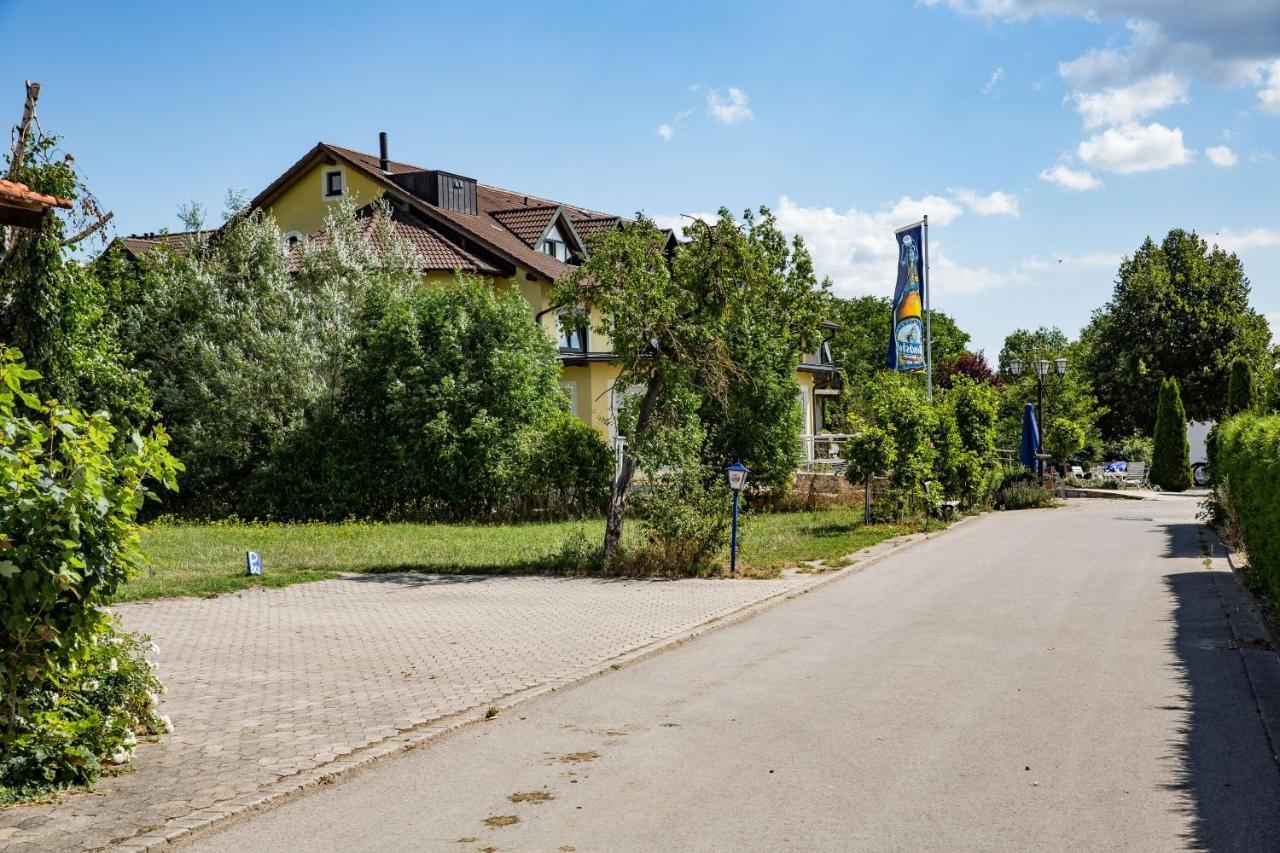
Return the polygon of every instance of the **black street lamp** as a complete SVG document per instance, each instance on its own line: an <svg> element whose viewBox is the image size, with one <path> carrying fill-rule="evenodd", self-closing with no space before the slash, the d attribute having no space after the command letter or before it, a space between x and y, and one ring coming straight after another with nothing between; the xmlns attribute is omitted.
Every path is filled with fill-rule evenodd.
<svg viewBox="0 0 1280 853"><path fill-rule="evenodd" d="M728 484L733 496L732 505L731 552L731 575L736 575L737 535L738 531L739 499L741 491L745 487L748 469L738 461L725 468Z"/></svg>
<svg viewBox="0 0 1280 853"><path fill-rule="evenodd" d="M1068 360L1064 357L1058 357L1052 362L1045 359L1029 360L1025 361L1020 358L1012 358L1009 363L1009 369L1013 376L1017 377L1021 375L1024 365L1034 369L1037 387L1037 426L1039 443L1043 448L1043 439L1044 427L1043 414L1044 380L1052 367L1060 378L1064 376L1067 370Z"/></svg>

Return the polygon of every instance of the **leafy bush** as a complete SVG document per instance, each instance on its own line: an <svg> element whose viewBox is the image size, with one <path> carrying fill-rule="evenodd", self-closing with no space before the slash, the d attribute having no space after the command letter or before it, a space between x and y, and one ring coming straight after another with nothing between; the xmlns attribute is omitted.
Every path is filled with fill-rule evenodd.
<svg viewBox="0 0 1280 853"><path fill-rule="evenodd" d="M1055 418L1047 429L1044 442L1046 450L1058 461L1061 471L1067 472L1072 459L1085 448L1087 439L1084 429L1074 422L1066 418Z"/></svg>
<svg viewBox="0 0 1280 853"><path fill-rule="evenodd" d="M0 689L3 700L3 759L10 775L4 784L13 789L41 781L18 776L39 766L19 757L19 752L48 739L41 734L25 741L19 739L37 730L50 732L49 737L84 749L62 749L67 761L76 762L105 742L93 734L100 726L86 717L39 716L47 711L59 713L62 706L44 707L48 693L60 694L70 674L93 663L92 643L108 634L110 617L99 608L141 561L136 514L151 492L150 480L173 489L179 465L167 451L167 435L157 426L149 439L136 435L116 452L116 431L104 413L90 415L42 401L22 388L37 376L22 366L17 350L5 349L0 357L0 476L6 493L0 508ZM57 763L56 755L33 746L46 760ZM54 768L48 771L60 781L69 771Z"/></svg>
<svg viewBox="0 0 1280 853"><path fill-rule="evenodd" d="M1026 482L1016 482L1001 488L996 497L996 509L1011 510L1046 507L1053 506L1053 496L1042 484Z"/></svg>
<svg viewBox="0 0 1280 853"><path fill-rule="evenodd" d="M935 423L932 441L935 450L934 475L942 485L946 498L956 500L966 509L979 505L984 482L984 473L993 464L997 413L997 394L991 386L957 375L950 388L940 394L934 407Z"/></svg>
<svg viewBox="0 0 1280 853"><path fill-rule="evenodd" d="M1247 551L1250 573L1273 603L1280 603L1280 498L1280 416L1245 413L1233 417L1221 424L1217 446L1217 493L1226 517L1233 519L1238 530L1233 531L1242 541Z"/></svg>
<svg viewBox="0 0 1280 853"><path fill-rule="evenodd" d="M1161 386L1153 444L1152 463L1147 477L1153 485L1165 490L1179 492L1189 488L1192 484L1186 416L1181 400L1177 381L1168 377Z"/></svg>
<svg viewBox="0 0 1280 853"><path fill-rule="evenodd" d="M23 713L15 719L14 733L0 756L0 804L35 798L57 789L93 783L105 766L127 764L140 737L172 731L172 723L157 711L158 697L164 690L145 654L156 649L149 641L122 630L113 618L103 619L75 660L25 696Z"/></svg>
<svg viewBox="0 0 1280 853"><path fill-rule="evenodd" d="M529 317L527 304L516 291L496 289L477 278L463 275L449 284L403 292L386 288L368 295L334 403L317 407L306 427L279 445L254 489L257 503L248 514L288 519L495 517L517 500L530 483L527 466L538 436L550 429L565 445L556 452L562 462L571 453L577 462L552 485L580 487L594 500L593 470L603 459L599 446L587 443L581 431L562 425L563 397L557 382L559 367L553 343Z"/></svg>
<svg viewBox="0 0 1280 853"><path fill-rule="evenodd" d="M685 468L670 472L636 495L634 501L644 534L644 543L624 550L608 566L610 572L626 575L673 577L708 574L718 569L718 559L728 544L731 516L729 510L731 497L727 486L717 472Z"/></svg>
<svg viewBox="0 0 1280 853"><path fill-rule="evenodd" d="M588 515L602 511L609 497L609 480L613 467L613 454L596 429L567 413L553 418L542 430L527 432L524 451L526 476L519 487L528 499L547 501L551 509L567 514Z"/></svg>

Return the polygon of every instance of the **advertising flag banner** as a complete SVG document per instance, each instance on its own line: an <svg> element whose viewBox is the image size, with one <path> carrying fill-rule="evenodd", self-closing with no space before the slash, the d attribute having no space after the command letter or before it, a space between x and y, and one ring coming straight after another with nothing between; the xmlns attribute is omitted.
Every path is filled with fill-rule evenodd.
<svg viewBox="0 0 1280 853"><path fill-rule="evenodd" d="M926 368L925 329L923 314L925 278L923 256L924 224L919 223L896 232L899 254L896 285L892 306L892 331L886 358L886 367L901 372L923 372Z"/></svg>

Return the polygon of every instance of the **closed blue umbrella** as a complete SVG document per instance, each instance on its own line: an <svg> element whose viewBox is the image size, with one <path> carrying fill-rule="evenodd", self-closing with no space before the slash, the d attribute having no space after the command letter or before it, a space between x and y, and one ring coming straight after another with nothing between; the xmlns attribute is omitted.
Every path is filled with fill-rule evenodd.
<svg viewBox="0 0 1280 853"><path fill-rule="evenodd" d="M1031 403L1026 403L1024 410L1019 457L1021 463L1026 467L1034 471L1039 471L1040 461L1037 457L1041 450L1038 427L1034 408Z"/></svg>

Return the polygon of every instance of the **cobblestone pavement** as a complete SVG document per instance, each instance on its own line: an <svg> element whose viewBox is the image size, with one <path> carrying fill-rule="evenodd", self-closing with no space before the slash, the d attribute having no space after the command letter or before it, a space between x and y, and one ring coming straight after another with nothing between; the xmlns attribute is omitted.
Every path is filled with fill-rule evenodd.
<svg viewBox="0 0 1280 853"><path fill-rule="evenodd" d="M9 852L95 849L117 843L140 848L260 803L297 780L346 769L371 752L410 742L405 733L452 714L488 706L516 693L580 678L620 655L682 633L760 601L815 584L813 576L770 581L681 580L669 581L413 575L362 575L271 590L258 589L212 599L177 599L116 607L128 628L151 635L159 647L159 675L169 688L161 709L175 721L176 733L138 748L132 772L102 780L93 793L72 795L58 803L0 810L0 849Z"/></svg>

